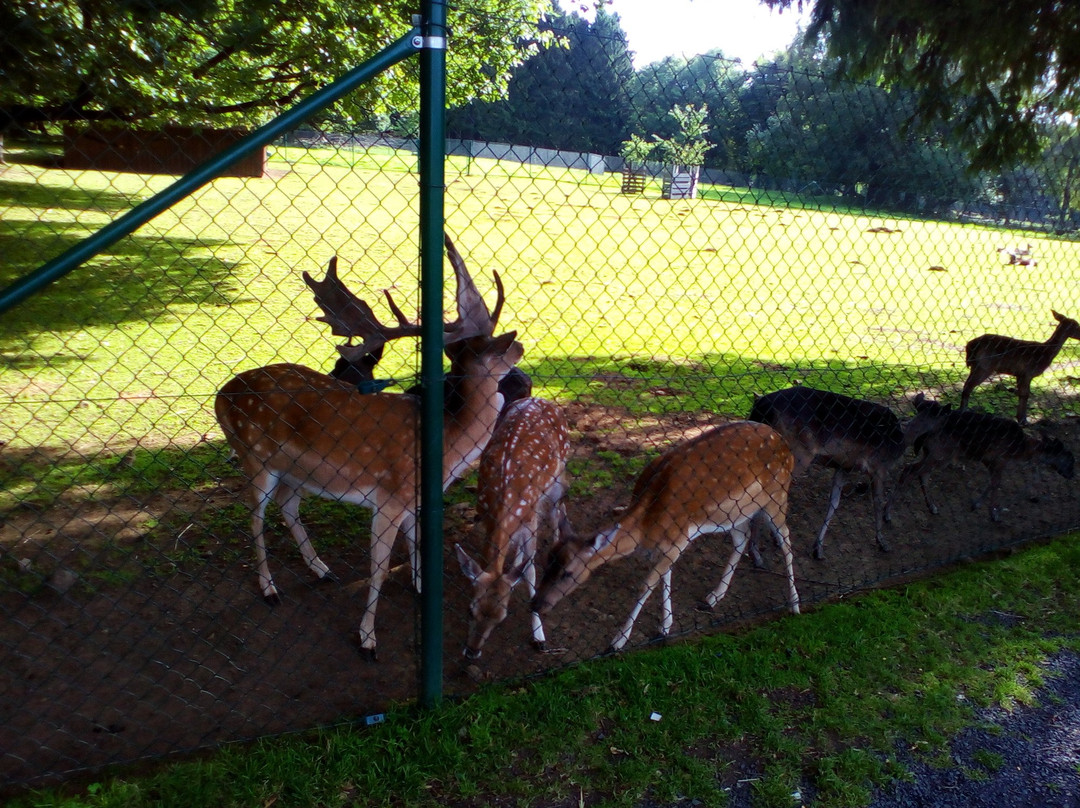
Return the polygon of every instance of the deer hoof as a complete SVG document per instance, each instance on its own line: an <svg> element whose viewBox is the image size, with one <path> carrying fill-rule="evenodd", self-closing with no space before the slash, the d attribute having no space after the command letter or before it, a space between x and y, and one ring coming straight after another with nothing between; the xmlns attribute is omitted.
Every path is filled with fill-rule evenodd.
<svg viewBox="0 0 1080 808"><path fill-rule="evenodd" d="M328 571L316 580L320 584L325 584L329 583L336 584L340 582L340 579L333 573Z"/></svg>
<svg viewBox="0 0 1080 808"><path fill-rule="evenodd" d="M532 646L535 651L541 653L547 653L546 641L532 641Z"/></svg>
<svg viewBox="0 0 1080 808"><path fill-rule="evenodd" d="M815 559L820 560L824 560L825 557L822 545L815 545L814 550L814 555Z"/></svg>
<svg viewBox="0 0 1080 808"><path fill-rule="evenodd" d="M695 608L697 611L710 614L713 613L714 607L706 601L702 600L695 603Z"/></svg>
<svg viewBox="0 0 1080 808"><path fill-rule="evenodd" d="M276 592L262 596L264 601L264 602L273 607L279 606L282 601L280 595Z"/></svg>
<svg viewBox="0 0 1080 808"><path fill-rule="evenodd" d="M480 659L482 655L482 651L478 649L472 649L468 647L464 647L462 653L463 657L468 660L476 660Z"/></svg>
<svg viewBox="0 0 1080 808"><path fill-rule="evenodd" d="M364 640L357 634L353 634L353 641L362 660L366 662L373 663L378 661L377 651L375 646L368 647L364 644Z"/></svg>

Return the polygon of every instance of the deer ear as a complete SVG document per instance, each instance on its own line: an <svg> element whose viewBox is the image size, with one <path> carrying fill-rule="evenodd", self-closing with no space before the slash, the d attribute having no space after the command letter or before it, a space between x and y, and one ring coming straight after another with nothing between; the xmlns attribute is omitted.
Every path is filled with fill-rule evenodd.
<svg viewBox="0 0 1080 808"><path fill-rule="evenodd" d="M590 543L590 548L593 552L597 552L611 544L618 530L618 525L613 527L598 534Z"/></svg>
<svg viewBox="0 0 1080 808"><path fill-rule="evenodd" d="M1064 315L1052 310L1052 314L1055 319L1059 322L1063 321L1065 319Z"/></svg>
<svg viewBox="0 0 1080 808"><path fill-rule="evenodd" d="M505 353L513 345L517 332L511 331L503 334L496 338L491 346L494 353Z"/></svg>
<svg viewBox="0 0 1080 808"><path fill-rule="evenodd" d="M464 574L471 582L475 582L479 578L482 573L482 569L463 549L459 544L455 544L456 556Z"/></svg>
<svg viewBox="0 0 1080 808"><path fill-rule="evenodd" d="M513 565L507 573L504 573L504 577L512 588L523 580L528 565L528 561L523 548L519 545L515 549Z"/></svg>

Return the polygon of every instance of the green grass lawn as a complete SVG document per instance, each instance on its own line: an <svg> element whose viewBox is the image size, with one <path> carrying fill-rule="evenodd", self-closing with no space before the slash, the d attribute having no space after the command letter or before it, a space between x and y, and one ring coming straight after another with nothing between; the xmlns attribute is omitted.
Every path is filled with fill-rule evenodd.
<svg viewBox="0 0 1080 808"><path fill-rule="evenodd" d="M26 805L202 805L493 804L633 804L645 798L674 802L680 795L722 805L734 753L759 762L758 805L787 805L800 782L813 781L825 805L861 805L871 785L903 774L891 753L899 739L936 760L948 734L972 719L972 705L1030 701L1048 654L1075 645L1077 551L1065 540L932 581L829 605L804 618L574 668L534 683L503 685L427 714L393 709L388 724L373 731L335 731L233 748L142 777L105 779L77 798L51 792L27 798ZM1077 244L1025 234L1040 256L1038 267L1007 267L996 250L1019 236L977 227L828 209L779 196L762 206L735 189L706 189L705 199L675 202L618 193L618 178L481 160L449 162L446 224L483 291L493 299L492 271L499 270L509 291L502 326L518 330L539 393L619 408L637 416L684 410L744 414L753 395L799 382L903 405L918 390L949 393L964 378L963 343L986 330L1044 340L1053 327L1049 309L1080 314ZM229 473L212 411L212 395L235 371L280 360L329 369L335 352L300 272L322 273L335 253L347 284L389 317L378 295L387 286L407 312L417 309L417 180L410 155L277 149L265 179L221 179L0 319L0 515L15 507L213 486ZM168 178L67 171L17 161L0 176L0 283L8 284L169 183ZM1069 346L1041 382L1040 415L1075 415L1076 346ZM396 344L380 369L406 383L418 367L413 345ZM981 387L975 404L1010 413L1015 396L1001 383ZM997 611L1021 618L1006 626L986 618ZM230 511L229 530L239 530L243 515ZM636 469L643 458L613 459Z"/></svg>
<svg viewBox="0 0 1080 808"><path fill-rule="evenodd" d="M1033 268L1008 267L996 252L1012 235L983 228L733 201L726 194L686 203L618 194L617 177L456 158L448 168L447 225L483 290L492 296L491 272L501 271L509 291L503 326L517 329L528 350L523 364L547 395L581 397L638 411L701 410L744 413L752 394L799 381L894 402L917 389L940 389L963 380L963 343L985 330L1043 340L1053 328L1049 310L1079 312L1076 243L1031 237L1042 260ZM86 453L103 447L185 445L217 432L209 405L213 394L236 370L279 360L329 367L334 345L300 276L304 269L320 276L332 254L341 255L343 278L384 312L377 293L388 286L406 309L416 309L416 179L410 154L275 150L266 179L220 179L0 320L0 411L10 446L74 447ZM21 163L0 175L0 283L14 280L167 183L167 178L47 169ZM411 346L398 345L381 367L395 377L412 377L418 360ZM1076 348L1070 345L1042 386L1071 389ZM980 394L989 407L1009 409L1008 400L988 384ZM648 394L659 379L670 389L663 397Z"/></svg>

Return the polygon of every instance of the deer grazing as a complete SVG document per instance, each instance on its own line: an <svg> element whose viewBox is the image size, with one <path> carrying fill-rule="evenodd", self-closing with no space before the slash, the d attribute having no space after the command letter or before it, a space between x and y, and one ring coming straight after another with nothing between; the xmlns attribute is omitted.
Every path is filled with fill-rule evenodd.
<svg viewBox="0 0 1080 808"><path fill-rule="evenodd" d="M751 522L762 520L774 534L786 564L789 607L796 614L799 610L787 516L789 490L795 461L784 439L770 427L758 423L736 422L714 428L678 445L648 464L636 481L629 507L620 515L616 523L589 540L569 533L551 551L550 561L533 602L533 610L544 615L606 563L638 553L654 562L631 612L610 646L616 652L627 644L635 622L657 584L661 584L661 635L667 636L672 628L671 568L691 542L702 535L728 532L732 535L733 549L718 586L706 596L702 607L711 610L727 593L735 568L748 545Z"/></svg>
<svg viewBox="0 0 1080 808"><path fill-rule="evenodd" d="M883 535L883 522L888 521L885 491L888 474L905 452L904 434L897 417L887 408L875 403L825 391L797 386L774 392L756 399L748 419L769 425L787 440L795 457L797 474L804 472L809 465L815 462L834 469L829 505L814 545L814 556L821 560L824 556L824 540L830 523L838 507L845 479L849 472L859 470L870 475L877 545L885 552L889 549Z"/></svg>
<svg viewBox="0 0 1080 808"><path fill-rule="evenodd" d="M507 617L512 589L524 579L530 600L535 596L536 572L535 565L540 525L545 519L550 525L557 543L560 524L565 522L566 462L570 447L568 423L562 409L553 402L538 398L525 398L511 404L505 411L481 457L478 482L478 514L483 533L483 566L471 558L459 544L455 546L458 561L473 590L467 639L463 651L465 658L477 659L492 630ZM532 640L536 650L545 650L546 639L540 615L534 612L531 616Z"/></svg>
<svg viewBox="0 0 1080 808"><path fill-rule="evenodd" d="M998 248L998 252L1005 255L1008 260L1008 265L1033 266L1037 266L1037 261L1034 255L1032 244L1028 243L1023 247L1015 245Z"/></svg>
<svg viewBox="0 0 1080 808"><path fill-rule="evenodd" d="M216 417L250 481L249 492L253 508L252 526L260 587L265 599L273 604L279 597L267 564L264 530L265 509L272 498L279 504L284 520L308 567L322 580L331 572L317 556L299 518L299 503L304 492L372 508L371 571L366 607L359 628L360 649L372 659L376 658L375 611L398 530L406 533L414 584L419 589L419 562L416 544L420 402L416 396L386 393L364 395L351 385L297 364L276 364L243 372L224 385L215 399ZM490 315L448 237L445 242L457 275L457 320L443 327L452 370L462 377L460 406L444 413L443 488L463 475L476 462L490 438L502 404L496 385L522 357L523 350L514 332L492 336L503 301L501 286L495 315ZM371 354L391 339L420 335L419 325L410 322L393 306L399 323L394 328L380 324L369 305L354 299L332 309L340 319L334 332L363 338L361 346L339 348L343 356Z"/></svg>
<svg viewBox="0 0 1080 808"><path fill-rule="evenodd" d="M1030 341L994 334L985 334L970 340L966 346L966 364L970 371L962 390L960 410L966 409L973 390L980 384L996 374L1013 375L1017 380L1018 406L1016 420L1021 425L1026 424L1027 407L1032 380L1046 371L1060 351L1068 338L1080 339L1080 323L1052 310L1052 315L1058 324L1047 342Z"/></svg>
<svg viewBox="0 0 1080 808"><path fill-rule="evenodd" d="M951 407L926 399L921 392L914 400L916 415L909 424L906 431L917 451L923 452L921 458L903 469L894 493L898 494L911 476L918 476L927 506L931 513L937 514L939 509L932 497L928 484L930 473L951 462L962 459L980 462L988 469L990 476L988 486L972 503L972 510L978 509L987 498L992 521L1000 521L999 493L1004 469L1013 462L1034 461L1046 464L1067 479L1074 477L1074 457L1060 439L1026 434L1022 427L1012 420L973 411L953 411Z"/></svg>

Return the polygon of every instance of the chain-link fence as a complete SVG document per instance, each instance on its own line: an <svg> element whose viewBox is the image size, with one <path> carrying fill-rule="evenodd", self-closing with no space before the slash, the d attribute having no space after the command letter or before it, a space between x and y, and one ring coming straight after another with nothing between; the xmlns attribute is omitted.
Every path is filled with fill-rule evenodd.
<svg viewBox="0 0 1080 808"><path fill-rule="evenodd" d="M1076 444L1076 285L1075 149L1049 131L1044 159L995 174L971 174L941 132L905 127L910 105L902 93L831 80L829 64L801 50L750 67L708 54L635 68L615 19L603 13L592 23L571 16L547 21L501 97L456 101L447 113L446 230L453 244L445 307L475 339L447 330L444 641L446 693L466 694L485 681L522 677L657 637L711 631L788 607L792 595L785 557L759 528L789 526L795 586L805 605L1080 524L1070 451ZM415 66L408 65L273 144L236 177L219 178L1 317L0 770L9 787L102 766L344 721L369 720L417 694L418 630L408 539L415 532L416 397L404 398L420 367L414 324L419 308ZM0 185L1 280L9 284L144 200L234 136L197 127L67 125L47 120L8 123ZM543 628L531 617L527 590L534 505ZM266 510L267 566L255 561L251 502ZM761 567L744 560L730 576L729 553L755 532ZM494 426L496 376L507 399L532 394ZM552 553L548 510L567 513L559 553ZM933 400L958 407L967 380L972 386L968 416L934 409ZM343 359L363 392L331 378ZM369 597L373 566L387 575L375 605ZM751 417L773 425L787 441L762 428L729 424ZM661 591L642 605L641 586L651 573ZM989 500L973 513L970 503L993 480ZM986 332L1028 341L970 342ZM1020 399L1035 430L1016 427ZM898 489L887 522L883 489Z"/></svg>

